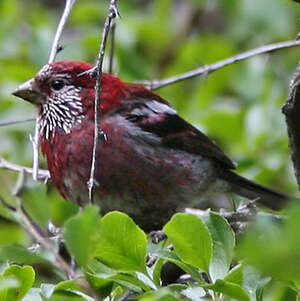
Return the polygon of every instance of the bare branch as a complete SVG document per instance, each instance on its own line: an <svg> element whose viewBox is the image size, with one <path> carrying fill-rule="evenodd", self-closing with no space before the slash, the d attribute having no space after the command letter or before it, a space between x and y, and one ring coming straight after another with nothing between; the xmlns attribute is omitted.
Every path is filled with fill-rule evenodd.
<svg viewBox="0 0 300 301"><path fill-rule="evenodd" d="M33 138L30 134L30 140L32 144L33 150L33 171L32 176L35 181L37 181L38 180L39 168L40 150L39 152L40 142L40 119L38 116L36 119L35 131L34 136Z"/></svg>
<svg viewBox="0 0 300 301"><path fill-rule="evenodd" d="M18 197L20 196L24 189L26 181L26 174L24 170L22 170L19 174L17 182L14 189L13 188L13 193L12 191L13 196Z"/></svg>
<svg viewBox="0 0 300 301"><path fill-rule="evenodd" d="M52 46L49 59L48 62L49 64L53 63L59 50L60 50L59 42L63 31L73 6L76 1L77 0L66 0L65 5L64 11L59 22L59 23L55 36ZM34 180L38 180L39 167L39 161L40 133L40 121L38 116L36 119L35 133L33 139L31 136L30 138L33 148L33 178Z"/></svg>
<svg viewBox="0 0 300 301"><path fill-rule="evenodd" d="M96 86L95 88L96 92L94 104L94 136L93 151L91 167L90 176L88 183L89 197L90 202L93 202L93 191L94 187L98 184L95 179L96 169L96 161L98 150L99 135L101 135L104 140L106 140L106 136L104 132L99 127L100 117L99 106L101 95L101 82L103 62L107 40L108 35L112 24L112 20L119 16L117 5L117 0L111 0L110 3L107 16L105 21L100 48L96 65L93 69L89 71L92 76L96 74Z"/></svg>
<svg viewBox="0 0 300 301"><path fill-rule="evenodd" d="M48 239L47 239L46 235L42 235L35 227L32 223L32 222L28 217L26 213L22 210L21 206L17 208L17 213L20 218L23 225L28 231L35 240L39 243L52 254L55 258L55 263L59 269L63 270L69 277L69 278L74 279L75 277L75 273L70 267L64 260L55 250ZM19 202L21 203L21 199Z"/></svg>
<svg viewBox="0 0 300 301"><path fill-rule="evenodd" d="M58 26L55 36L52 46L48 62L50 64L54 62L57 54L58 53L60 48L59 43L61 36L70 14L73 6L75 4L76 0L66 0L65 5L65 7Z"/></svg>
<svg viewBox="0 0 300 301"><path fill-rule="evenodd" d="M43 231L28 214L22 204L23 202L20 196L24 187L26 180L23 169L23 172L20 176L17 183L16 188L14 195L16 199L17 203L16 209L9 205L0 197L0 202L7 208L11 210L16 216L25 229L26 229L39 245L43 246L55 259L52 264L62 271L67 275L69 279L73 279L75 283L81 287L84 291L96 301L100 301L100 300L93 290L88 281L84 278L77 276L75 269L64 260L56 250L52 244L49 238Z"/></svg>
<svg viewBox="0 0 300 301"><path fill-rule="evenodd" d="M7 161L3 158L0 155L0 168L7 169L18 172L22 172L22 171L29 174L33 174L33 169L27 167L14 164ZM43 181L47 180L50 178L50 174L48 170L39 169L38 174L38 180Z"/></svg>
<svg viewBox="0 0 300 301"><path fill-rule="evenodd" d="M269 218L276 222L282 222L285 218L284 216L276 215L259 211L256 205L256 200L248 202L240 207L235 211L229 212L222 210L218 213L226 219L233 229L237 235L242 234L250 222L256 217L262 217ZM201 218L206 212L205 210L190 208L186 208L184 212L195 215Z"/></svg>
<svg viewBox="0 0 300 301"><path fill-rule="evenodd" d="M115 40L115 36L116 24L117 23L113 22L111 27L110 40L109 58L108 74L113 72L113 64L114 56Z"/></svg>
<svg viewBox="0 0 300 301"><path fill-rule="evenodd" d="M168 85L198 76L202 75L206 75L212 72L225 67L234 63L260 54L267 53L281 49L293 47L300 45L300 40L291 40L293 41L288 41L271 44L259 47L236 55L209 65L205 65L191 71L167 78L166 79L149 81L138 81L137 83L145 85L151 90L155 90Z"/></svg>
<svg viewBox="0 0 300 301"><path fill-rule="evenodd" d="M65 261L55 249L52 245L50 240L28 215L22 206L18 206L16 213L20 219L22 224L34 239L54 256L55 260L53 263L58 269L66 273L69 279L73 279L75 283L81 287L86 293L93 297L95 301L101 301L92 289L90 285L86 279L76 277L76 273L74 269ZM18 197L19 205L23 201Z"/></svg>
<svg viewBox="0 0 300 301"><path fill-rule="evenodd" d="M19 119L15 120L7 121L0 122L0 127L12 125L26 122L31 121L33 121L37 119L34 117L29 117L27 118Z"/></svg>

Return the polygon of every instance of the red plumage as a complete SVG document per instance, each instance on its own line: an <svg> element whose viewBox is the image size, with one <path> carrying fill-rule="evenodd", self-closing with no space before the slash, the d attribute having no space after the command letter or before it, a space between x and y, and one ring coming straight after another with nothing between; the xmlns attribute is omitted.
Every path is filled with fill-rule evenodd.
<svg viewBox="0 0 300 301"><path fill-rule="evenodd" d="M241 177L231 171L236 166L215 143L198 130L178 116L177 112L163 99L142 86L125 83L113 75L103 73L101 81L100 127L107 136L107 140L99 139L96 172L96 179L99 184L94 193L103 213L112 210L120 210L129 214L146 230L158 229L176 212L190 206L203 206L217 194L232 191L248 198L259 198L260 202L274 209L279 208L288 197L259 185ZM94 128L94 117L95 79L85 72L92 67L88 64L82 62L62 61L44 67L31 81L22 85L14 94L37 105L41 122L41 147L46 158L53 183L64 197L84 206L88 201L87 182L89 178L92 155Z"/></svg>

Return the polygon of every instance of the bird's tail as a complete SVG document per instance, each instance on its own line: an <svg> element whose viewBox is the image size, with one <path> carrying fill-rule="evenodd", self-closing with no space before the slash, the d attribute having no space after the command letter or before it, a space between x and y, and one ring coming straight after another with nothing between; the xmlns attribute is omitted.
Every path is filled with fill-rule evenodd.
<svg viewBox="0 0 300 301"><path fill-rule="evenodd" d="M297 198L290 196L286 195L277 191L261 185L247 179L229 170L225 170L220 177L230 183L232 187L231 191L241 196L252 200L257 199L257 201L265 206L274 210L278 210L284 207L285 204L290 200L294 200Z"/></svg>

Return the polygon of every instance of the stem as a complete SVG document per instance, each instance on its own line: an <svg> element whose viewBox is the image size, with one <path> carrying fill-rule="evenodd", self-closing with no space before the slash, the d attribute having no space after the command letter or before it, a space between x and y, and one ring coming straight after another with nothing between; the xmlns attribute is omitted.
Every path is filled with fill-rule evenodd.
<svg viewBox="0 0 300 301"><path fill-rule="evenodd" d="M29 174L33 174L33 170L34 169L23 166L18 165L7 161L2 157L0 155L0 168L8 169L14 171L18 172L22 172L22 171ZM38 180L43 181L44 181L50 178L50 174L48 170L39 169L38 174Z"/></svg>
<svg viewBox="0 0 300 301"><path fill-rule="evenodd" d="M108 74L113 72L113 62L114 58L115 42L115 36L116 24L117 23L113 22L111 27L110 42L109 60Z"/></svg>
<svg viewBox="0 0 300 301"><path fill-rule="evenodd" d="M40 144L40 119L38 116L36 119L35 131L34 136L33 138L30 134L30 138L33 148L33 170L32 175L34 180L36 181L38 180L39 168L39 164L40 154L39 150Z"/></svg>
<svg viewBox="0 0 300 301"><path fill-rule="evenodd" d="M29 118L25 118L16 120L6 121L0 122L0 127L5 126L13 125L15 124L22 123L30 121L33 121L37 119L34 117L27 117Z"/></svg>
<svg viewBox="0 0 300 301"><path fill-rule="evenodd" d="M58 52L60 48L59 43L60 40L64 29L72 9L73 5L75 4L76 0L66 0L64 10L59 22L55 36L53 41L51 50L48 62L50 64L54 62Z"/></svg>
<svg viewBox="0 0 300 301"><path fill-rule="evenodd" d="M77 0L66 0L65 5L65 7L57 28L54 40L53 39L52 47L49 58L48 63L49 64L53 63L60 48L59 43L61 36L66 24L73 6L76 1ZM37 181L38 180L39 168L39 158L40 136L40 130L39 117L37 117L36 122L34 138L31 137L31 140L33 148L33 179Z"/></svg>
<svg viewBox="0 0 300 301"><path fill-rule="evenodd" d="M110 30L113 19L119 16L117 5L117 0L111 0L108 11L104 26L100 48L97 61L96 66L90 71L92 75L96 74L96 84L95 89L96 91L94 105L94 137L92 159L90 174L90 177L88 182L89 198L90 202L93 203L93 193L94 187L99 184L95 181L96 167L96 160L98 152L99 133L106 141L106 136L104 132L99 128L100 118L100 111L99 107L101 95L101 82L103 62L107 40L108 35Z"/></svg>
<svg viewBox="0 0 300 301"><path fill-rule="evenodd" d="M65 272L69 279L73 280L89 295L96 301L101 301L98 297L94 292L87 280L83 278L76 278L76 273L74 269L64 260L54 248L51 243L49 239L35 223L31 219L23 208L19 205L16 213L20 218L21 222L35 240L42 246L47 250L54 256L55 260L53 264L59 269ZM22 202L21 198L17 196L18 203L21 204Z"/></svg>
<svg viewBox="0 0 300 301"><path fill-rule="evenodd" d="M254 56L265 53L271 52L276 50L298 46L300 45L300 40L291 40L293 41L288 41L271 44L259 47L236 55L209 65L205 65L193 70L174 76L164 79L160 80L146 81L137 81L141 84L147 85L150 90L155 90L168 85L181 81L195 77L201 75L206 75L219 69L223 68L236 62L241 61Z"/></svg>

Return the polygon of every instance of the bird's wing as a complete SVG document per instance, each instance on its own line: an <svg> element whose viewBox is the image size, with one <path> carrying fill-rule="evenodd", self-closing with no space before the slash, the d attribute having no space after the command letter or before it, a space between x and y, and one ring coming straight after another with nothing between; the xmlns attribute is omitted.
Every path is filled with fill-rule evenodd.
<svg viewBox="0 0 300 301"><path fill-rule="evenodd" d="M206 156L215 159L220 164L226 168L233 169L236 167L235 163L229 158L225 154L216 144L199 130L194 127L179 116L174 108L169 105L165 100L150 92L145 98L140 97L128 99L128 101L124 101L122 107L119 111L125 118L143 130L151 133L161 138L162 145L169 148L181 150L193 154ZM147 96L152 96L151 98Z"/></svg>

